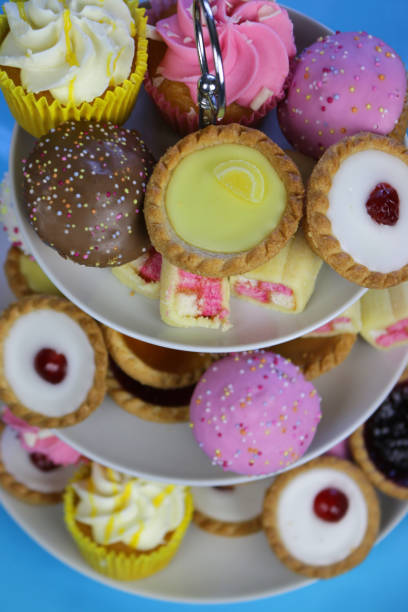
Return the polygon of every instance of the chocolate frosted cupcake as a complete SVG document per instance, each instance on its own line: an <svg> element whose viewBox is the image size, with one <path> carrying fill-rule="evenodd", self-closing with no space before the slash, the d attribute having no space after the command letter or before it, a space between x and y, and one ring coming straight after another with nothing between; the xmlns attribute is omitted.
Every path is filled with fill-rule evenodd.
<svg viewBox="0 0 408 612"><path fill-rule="evenodd" d="M408 380L404 380L398 384L368 421L353 434L350 439L350 446L353 457L364 471L371 482L385 494L401 499L408 499Z"/></svg>

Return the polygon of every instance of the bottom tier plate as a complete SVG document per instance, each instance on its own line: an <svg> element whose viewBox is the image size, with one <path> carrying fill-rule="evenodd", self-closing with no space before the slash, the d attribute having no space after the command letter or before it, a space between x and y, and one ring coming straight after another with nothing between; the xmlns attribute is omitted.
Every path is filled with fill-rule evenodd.
<svg viewBox="0 0 408 612"><path fill-rule="evenodd" d="M0 498L6 510L27 534L52 555L80 573L121 591L161 600L184 603L234 603L268 597L297 589L313 582L286 569L275 557L268 545L264 533L233 539L214 536L200 530L193 525L189 529L175 558L166 569L144 580L123 583L106 578L92 570L82 559L64 525L61 506L36 507L25 505L2 491ZM408 503L380 496L382 515L379 541L388 534L404 516L408 508Z"/></svg>

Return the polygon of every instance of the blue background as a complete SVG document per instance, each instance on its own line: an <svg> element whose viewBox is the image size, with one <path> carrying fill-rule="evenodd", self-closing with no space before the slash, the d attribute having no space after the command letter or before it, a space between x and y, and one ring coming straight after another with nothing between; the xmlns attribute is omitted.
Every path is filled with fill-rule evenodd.
<svg viewBox="0 0 408 612"><path fill-rule="evenodd" d="M0 610L4 612L24 610L40 610L44 612L69 612L95 609L99 611L110 610L132 611L143 608L146 612L158 612L180 608L188 609L192 606L162 603L124 594L94 582L71 570L45 552L18 528L0 507ZM321 581L313 585L292 593L251 603L231 605L238 612L261 612L272 609L276 612L289 612L303 610L323 610L333 612L375 611L407 609L406 596L408 521L408 516L387 539L377 546L363 564L347 574L328 581ZM385 2L369 0L292 0L288 4L295 9L304 12L335 30L364 30L381 38L392 46L408 65L408 39L407 35L408 5L407 0L389 0ZM0 176L7 168L7 156L13 122L4 101L0 98ZM225 606L202 606L202 610L216 610Z"/></svg>

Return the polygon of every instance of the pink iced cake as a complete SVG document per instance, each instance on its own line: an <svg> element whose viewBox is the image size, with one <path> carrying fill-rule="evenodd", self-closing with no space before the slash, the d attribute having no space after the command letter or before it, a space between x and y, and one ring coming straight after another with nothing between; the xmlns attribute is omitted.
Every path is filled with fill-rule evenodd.
<svg viewBox="0 0 408 612"><path fill-rule="evenodd" d="M319 397L313 385L305 380L298 368L281 356L268 352L256 351L230 355L212 365L201 378L196 387L191 400L190 413L193 433L200 447L211 459L214 465L218 465L227 470L246 475L257 475L270 474L285 468L301 457L310 445L321 417Z"/></svg>

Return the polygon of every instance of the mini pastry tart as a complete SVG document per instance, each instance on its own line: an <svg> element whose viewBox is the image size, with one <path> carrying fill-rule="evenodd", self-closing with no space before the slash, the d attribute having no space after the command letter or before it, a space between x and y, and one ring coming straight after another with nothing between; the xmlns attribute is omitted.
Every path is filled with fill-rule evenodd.
<svg viewBox="0 0 408 612"><path fill-rule="evenodd" d="M103 401L107 366L107 353L101 332L96 322L64 298L53 296L32 295L24 298L8 307L0 317L0 396L14 414L30 424L43 428L53 428L73 425L85 419Z"/></svg>
<svg viewBox="0 0 408 612"><path fill-rule="evenodd" d="M309 182L307 193L306 218L306 237L315 251L335 270L342 276L364 287L381 289L396 285L408 279L408 242L406 238L408 227L408 152L402 144L383 136L367 133L361 133L342 140L328 149L316 165Z"/></svg>
<svg viewBox="0 0 408 612"><path fill-rule="evenodd" d="M229 298L230 294L228 278L214 278L201 276L176 267L163 258L160 282L160 314L163 321L169 325L179 327L202 327L215 329L228 330L231 326L229 319Z"/></svg>
<svg viewBox="0 0 408 612"><path fill-rule="evenodd" d="M284 312L295 313L303 311L313 293L317 277L323 261L311 250L306 241L300 229L296 234L277 255L261 266L243 275L231 276L230 281L231 292L237 297L243 298L260 305Z"/></svg>
<svg viewBox="0 0 408 612"><path fill-rule="evenodd" d="M279 252L296 231L302 214L304 188L298 169L279 147L260 131L233 124L226 126L211 126L187 136L166 152L156 165L147 187L145 201L145 213L146 223L152 244L174 265L193 273L213 277L223 277L235 274L242 274L264 263Z"/></svg>
<svg viewBox="0 0 408 612"><path fill-rule="evenodd" d="M298 366L307 380L312 380L328 372L337 366L345 360L351 351L357 338L356 334L340 334L330 337L302 337L280 344L271 350L278 350L280 355L291 360L294 364Z"/></svg>
<svg viewBox="0 0 408 612"><path fill-rule="evenodd" d="M18 299L19 298L37 293L52 295L61 295L59 291L48 278L32 257L24 254L18 247L10 247L4 265L4 270L9 286Z"/></svg>
<svg viewBox="0 0 408 612"><path fill-rule="evenodd" d="M393 390L373 415L367 420L365 424L354 432L350 439L350 448L354 459L359 465L373 485L387 495L400 499L408 499L408 382L405 378Z"/></svg>
<svg viewBox="0 0 408 612"><path fill-rule="evenodd" d="M55 464L39 453L30 453L22 446L17 433L13 428L0 423L0 485L8 492L23 502L37 505L58 503L62 501L63 493L66 485L78 467L73 465L61 466Z"/></svg>
<svg viewBox="0 0 408 612"><path fill-rule="evenodd" d="M324 325L314 330L307 335L310 337L328 337L340 334L356 334L360 332L362 328L361 311L361 304L359 300L342 313Z"/></svg>
<svg viewBox="0 0 408 612"><path fill-rule="evenodd" d="M387 349L408 343L408 283L406 282L389 289L368 291L361 299L362 325L361 334L365 340L378 349Z"/></svg>
<svg viewBox="0 0 408 612"><path fill-rule="evenodd" d="M367 555L375 542L379 527L380 511L376 493L362 471L349 462L333 457L320 457L299 468L294 469L277 477L265 496L263 514L263 525L270 545L280 561L292 570L313 578L329 578L347 571L361 562Z"/></svg>
<svg viewBox="0 0 408 612"><path fill-rule="evenodd" d="M150 344L127 336L107 327L103 328L105 341L110 355L122 370L130 377L143 384L164 389L182 387L195 383L214 360L210 355L177 350Z"/></svg>
<svg viewBox="0 0 408 612"><path fill-rule="evenodd" d="M252 534L262 530L262 508L264 495L274 478L266 478L248 483L234 486L191 487L194 505L193 521L198 527L215 535L230 537L238 537Z"/></svg>
<svg viewBox="0 0 408 612"><path fill-rule="evenodd" d="M123 409L144 420L163 423L175 423L189 421L189 404L195 385L175 388L159 388L145 385L130 377L112 361L107 376L107 390L112 399Z"/></svg>
<svg viewBox="0 0 408 612"><path fill-rule="evenodd" d="M135 260L127 264L112 268L112 272L118 280L135 292L150 298L158 299L160 292L160 277L162 261L162 256L152 247L144 254Z"/></svg>
<svg viewBox="0 0 408 612"><path fill-rule="evenodd" d="M79 470L66 490L64 501L65 523L80 552L93 569L111 578L122 580L134 580L146 577L164 568L174 556L190 523L193 509L191 495L188 488L179 485L158 483L126 475L94 463Z"/></svg>

